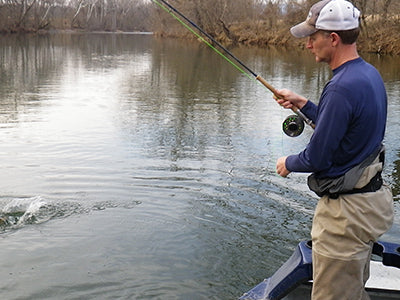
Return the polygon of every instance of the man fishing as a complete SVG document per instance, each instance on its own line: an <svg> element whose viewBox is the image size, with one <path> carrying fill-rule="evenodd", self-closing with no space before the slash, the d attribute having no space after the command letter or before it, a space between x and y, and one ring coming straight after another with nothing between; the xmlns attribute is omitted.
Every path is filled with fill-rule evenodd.
<svg viewBox="0 0 400 300"><path fill-rule="evenodd" d="M385 131L387 114L387 94L382 80L377 70L358 55L356 41L359 34L359 10L346 0L326 0L318 2L312 6L305 21L291 28L292 36L299 38L308 37L306 46L315 57L316 62L325 62L331 68L333 75L330 81L326 84L320 97L318 105L287 89L278 90L277 102L285 108L298 108L316 124L315 130L306 148L298 154L278 158L276 168L278 174L285 177L292 172L310 172L308 186L321 197L316 207L312 227L313 279L312 300L370 299L364 287L369 275L369 264L373 242L390 228L393 221L393 200L390 188L383 184L381 174L384 161L384 149L382 145Z"/></svg>

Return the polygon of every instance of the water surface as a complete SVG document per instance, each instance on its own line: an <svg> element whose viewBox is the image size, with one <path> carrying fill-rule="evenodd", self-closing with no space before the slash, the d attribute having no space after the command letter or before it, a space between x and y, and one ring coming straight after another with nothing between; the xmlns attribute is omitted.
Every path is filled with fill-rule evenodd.
<svg viewBox="0 0 400 300"><path fill-rule="evenodd" d="M306 187L306 174L293 174L284 180L275 174L275 162L278 157L302 150L312 133L310 127L298 138L288 138L281 132L281 122L289 113L275 104L268 90L239 72L204 45L174 40L158 39L148 35L81 34L0 37L0 138L3 142L0 151L0 224L1 228L0 267L1 272L0 295L8 299L234 299L264 278L269 276L288 258L299 241L309 238L312 215L317 199ZM307 52L266 49L235 48L231 50L254 70L277 88L287 87L316 100L331 73L325 66L315 64L314 59ZM400 127L400 58L368 55L364 58L378 67L386 83L390 102L386 140L387 159L384 177L393 189L395 200L399 199L400 144L397 137ZM399 242L400 231L399 206L397 200L395 226L383 239Z"/></svg>

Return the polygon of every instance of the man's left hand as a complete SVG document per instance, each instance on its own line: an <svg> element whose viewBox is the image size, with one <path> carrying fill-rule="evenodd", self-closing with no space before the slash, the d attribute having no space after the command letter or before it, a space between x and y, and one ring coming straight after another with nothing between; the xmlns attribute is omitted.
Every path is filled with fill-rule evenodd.
<svg viewBox="0 0 400 300"><path fill-rule="evenodd" d="M290 171L287 170L285 162L287 157L280 157L277 161L276 166L276 170L279 175L283 177L286 177L289 173L290 175Z"/></svg>

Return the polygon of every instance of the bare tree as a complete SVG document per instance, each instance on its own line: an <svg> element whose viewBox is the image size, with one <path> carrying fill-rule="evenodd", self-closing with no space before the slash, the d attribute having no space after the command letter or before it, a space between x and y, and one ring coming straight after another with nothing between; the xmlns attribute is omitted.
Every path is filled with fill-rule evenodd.
<svg viewBox="0 0 400 300"><path fill-rule="evenodd" d="M160 35L164 35L184 37L193 36L173 18L150 0L0 0L0 32L35 31L47 28L76 28L84 30L137 31L153 31ZM305 19L308 9L318 0L172 0L167 0L216 39L228 43L243 43L263 45L273 43L283 45L290 40L290 36L287 32L290 26ZM361 21L363 32L363 38L373 38L372 44L381 39L381 44L394 49L393 42L383 41L389 37L391 41L399 39L400 23L400 7L396 1L390 0L351 0L362 12ZM379 49L387 47L381 45Z"/></svg>
<svg viewBox="0 0 400 300"><path fill-rule="evenodd" d="M36 2L36 0L20 0L18 4L18 0L17 3L17 4L20 8L20 12L17 21L16 19L15 27L18 28L24 27L23 25L27 17L28 13Z"/></svg>

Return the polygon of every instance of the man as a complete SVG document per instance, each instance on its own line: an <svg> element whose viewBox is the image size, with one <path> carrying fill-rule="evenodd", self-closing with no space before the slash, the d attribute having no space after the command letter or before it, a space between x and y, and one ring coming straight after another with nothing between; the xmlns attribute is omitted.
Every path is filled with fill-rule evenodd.
<svg viewBox="0 0 400 300"><path fill-rule="evenodd" d="M311 7L307 20L291 28L291 34L298 38L308 37L307 47L315 57L316 62L326 62L332 70L334 76L325 86L317 106L304 97L286 89L278 90L279 98L277 102L285 108L297 107L316 124L315 130L305 150L298 154L279 158L276 166L278 174L285 177L291 172L311 172L308 182L310 189L314 191L321 197L316 207L312 226L313 268L313 282L312 299L334 300L346 300L369 299L364 287L369 275L369 263L373 242L391 227L393 219L393 201L390 188L383 184L381 174L383 166L384 152L382 145L386 125L387 109L387 97L383 82L376 69L359 57L355 43L359 33L359 10L346 0L325 0L316 3Z"/></svg>

